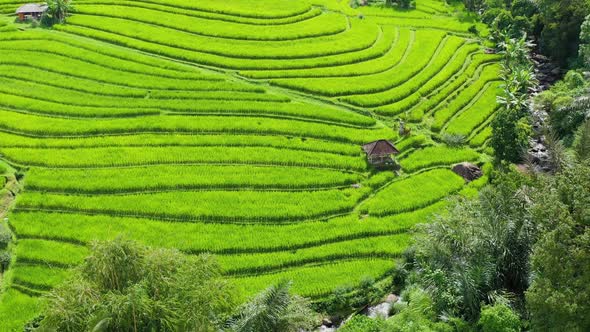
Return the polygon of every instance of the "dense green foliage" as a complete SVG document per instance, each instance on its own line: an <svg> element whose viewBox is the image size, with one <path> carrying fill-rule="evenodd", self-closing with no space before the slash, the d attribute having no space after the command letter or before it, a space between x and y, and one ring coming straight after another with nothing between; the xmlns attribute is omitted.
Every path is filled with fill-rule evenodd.
<svg viewBox="0 0 590 332"><path fill-rule="evenodd" d="M581 62L582 62L582 66L586 68L590 68L590 13L586 18L580 29L580 45L579 54Z"/></svg>
<svg viewBox="0 0 590 332"><path fill-rule="evenodd" d="M42 330L76 331L91 330L116 331L144 331L148 330L169 331L187 330L202 331L216 331L224 317L232 308L231 290L226 282L220 279L220 272L217 264L208 256L202 256L195 260L189 260L177 251L166 249L155 250L146 248L120 238L112 242L97 242L92 244L90 255L67 282L50 292L40 325Z"/></svg>
<svg viewBox="0 0 590 332"><path fill-rule="evenodd" d="M586 0L569 0L556 2L552 0L540 0L538 6L540 15L539 18L543 28L540 35L540 47L545 52L561 63L576 57L579 45L580 27L586 16L590 14L590 1Z"/></svg>
<svg viewBox="0 0 590 332"><path fill-rule="evenodd" d="M492 306L486 306L482 308L480 318L477 325L481 328L482 332L519 332L521 329L520 317L509 307L503 304L496 304Z"/></svg>
<svg viewBox="0 0 590 332"><path fill-rule="evenodd" d="M571 146L575 138L575 134L577 130L587 118L590 113L590 102L588 98L588 90L590 86L586 78L584 78L580 72L571 70L567 73L563 80L558 82L548 90L542 93L537 96L535 106L539 109L548 113L551 127L556 136L563 141L566 146Z"/></svg>
<svg viewBox="0 0 590 332"><path fill-rule="evenodd" d="M317 317L311 309L307 300L296 295L290 294L290 282L286 281L282 281L277 284L268 288L238 309L239 315L230 321L229 328L231 331L242 332L256 332L260 331L277 332L297 332L303 330L309 330L315 327Z"/></svg>
<svg viewBox="0 0 590 332"><path fill-rule="evenodd" d="M509 33L511 37L520 37L524 34L532 35L538 42L540 50L564 66L568 61L575 64L580 42L584 42L580 36L581 26L585 19L590 13L590 2L586 0L565 0L561 1L545 0L464 0L466 7L473 11L483 11L482 20L493 27L493 34L496 38L499 32Z"/></svg>
<svg viewBox="0 0 590 332"><path fill-rule="evenodd" d="M526 326L531 326L534 331L583 331L589 329L588 284L590 273L588 238L588 208L590 204L590 167L586 161L566 158L555 175L532 176L515 173L497 174L492 184L482 190L477 199L460 199L431 223L422 226L423 232L419 235L406 263L407 270L402 269L398 274L406 279L407 291L422 294L422 309L412 311L402 306L391 321L413 314L412 322L420 321L419 326L438 323L442 314L448 318L444 320L457 328L468 323L484 331L519 331Z"/></svg>
<svg viewBox="0 0 590 332"><path fill-rule="evenodd" d="M531 213L539 224L542 234L535 246L532 258L533 283L526 294L527 304L531 314L532 326L537 330L557 330L582 331L590 329L590 297L590 167L587 163L565 168L563 172L553 178L545 178L534 198Z"/></svg>
<svg viewBox="0 0 590 332"><path fill-rule="evenodd" d="M483 189L478 200L459 202L445 215L424 227L424 233L417 242L416 263L425 285L429 285L434 298L436 311L458 315L472 321L477 320L482 302L487 301L493 293L503 290L522 295L527 288L529 279L528 259L535 234L535 227L527 219L523 207L525 203L524 198L516 195L518 187L507 183Z"/></svg>
<svg viewBox="0 0 590 332"><path fill-rule="evenodd" d="M43 20L50 24L64 23L69 15L74 9L72 1L74 0L48 0L47 3L48 9L44 16Z"/></svg>
<svg viewBox="0 0 590 332"><path fill-rule="evenodd" d="M341 332L381 332L384 324L381 320L376 319L372 319L362 315L358 315L353 317L345 323L343 327L338 330Z"/></svg>
<svg viewBox="0 0 590 332"><path fill-rule="evenodd" d="M529 143L529 137L531 133L529 109L529 93L535 86L537 82L533 72L533 66L529 58L530 46L524 37L514 39L504 35L505 39L501 46L504 54L502 74L503 78L502 94L498 99L500 110L491 124L493 134L489 145L494 148L496 158L503 161L516 162L520 161Z"/></svg>

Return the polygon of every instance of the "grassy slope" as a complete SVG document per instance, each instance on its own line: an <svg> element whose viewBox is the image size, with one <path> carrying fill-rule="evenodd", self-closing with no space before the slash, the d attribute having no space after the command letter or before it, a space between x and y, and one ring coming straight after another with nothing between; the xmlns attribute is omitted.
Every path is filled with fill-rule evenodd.
<svg viewBox="0 0 590 332"><path fill-rule="evenodd" d="M407 230L441 208L441 201L453 192L471 193L478 187L465 185L445 168L456 162L479 160L478 150L447 148L431 141L430 124L443 131L479 134L470 143L477 149L490 133L477 126L494 112L489 95L473 92L472 84L483 86L498 76L488 64L493 61L467 31L472 22L437 0L419 0L416 11L399 11L370 8L352 9L337 0L288 2L241 0L228 6L226 1L188 3L177 0L79 0L80 13L54 31L40 30L15 31L10 19L2 18L0 32L0 154L22 166L34 165L26 179L26 190L10 219L18 238L17 259L0 302L0 330L18 330L39 311L39 295L58 283L85 254L84 245L93 239L111 239L121 233L153 246L176 247L189 254L211 251L220 255L220 262L247 296L282 277L294 278L297 292L319 299L336 285L356 283L363 275L383 276L410 239ZM397 141L404 154L400 178L388 172L372 176L358 145L379 137ZM418 122L413 138L400 141L396 132L388 128L398 115ZM122 8L137 9L132 17L121 18ZM419 53L426 47L429 55Z"/></svg>

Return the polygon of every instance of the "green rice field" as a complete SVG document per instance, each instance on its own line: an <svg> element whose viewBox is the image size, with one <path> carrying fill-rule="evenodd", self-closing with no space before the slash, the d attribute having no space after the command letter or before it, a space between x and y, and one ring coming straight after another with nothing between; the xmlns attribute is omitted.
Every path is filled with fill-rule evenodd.
<svg viewBox="0 0 590 332"><path fill-rule="evenodd" d="M485 53L486 26L458 18L460 10L439 0L417 0L416 9L405 11L373 7L351 8L345 0L231 0L191 1L169 0L76 0L76 10L66 23L47 30L14 23L11 14L20 4L13 0L0 0L0 160L24 171L23 188L7 217L16 239L13 264L0 283L0 331L18 331L40 311L41 296L64 280L88 253L87 244L94 240L107 240L122 235L154 247L176 248L190 256L207 252L215 254L225 273L247 297L284 278L293 280L294 291L318 302L339 285L355 285L365 276L383 279L412 240L410 230L444 208L448 196L470 193L488 180L467 183L450 169L459 162L487 163L486 144L491 134L489 124L497 108L495 99L499 86L499 55ZM379 139L388 139L399 148L399 170L377 170L368 164L361 145ZM444 145L444 135L462 135L466 143L455 148ZM412 131L411 136L401 137L396 127L401 118ZM480 36L469 32L474 24Z"/></svg>

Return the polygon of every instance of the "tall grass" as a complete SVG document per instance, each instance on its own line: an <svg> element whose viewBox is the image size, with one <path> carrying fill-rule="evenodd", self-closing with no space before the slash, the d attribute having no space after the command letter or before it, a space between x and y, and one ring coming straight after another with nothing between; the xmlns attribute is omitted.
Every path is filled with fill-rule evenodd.
<svg viewBox="0 0 590 332"><path fill-rule="evenodd" d="M498 67L495 65L485 67L478 79L463 90L458 93L455 98L450 101L447 105L442 105L442 107L434 113L434 121L432 125L432 130L439 131L445 125L448 120L465 107L474 102L475 99L489 88L490 82L498 81ZM487 106L493 109L495 108L495 102Z"/></svg>
<svg viewBox="0 0 590 332"><path fill-rule="evenodd" d="M479 158L480 154L473 150L462 148L454 148L443 146L432 146L423 148L412 153L407 157L401 160L400 164L404 170L411 172L428 167L442 165L449 165L460 162L469 161L474 161Z"/></svg>
<svg viewBox="0 0 590 332"><path fill-rule="evenodd" d="M326 296L333 290L335 285L348 285L352 286L358 284L362 277L367 276L375 278L381 277L387 272L393 268L395 262L391 259L367 259L363 260L354 260L334 263L318 266L311 266L269 274L256 276L234 278L233 281L238 287L244 291L244 296L250 296L258 292L262 289L281 280L293 280L293 291L304 296L315 298Z"/></svg>
<svg viewBox="0 0 590 332"><path fill-rule="evenodd" d="M498 107L496 105L496 99L499 93L500 82L493 82L487 89L483 95L470 107L462 112L450 121L444 131L451 134L458 134L467 136L490 117Z"/></svg>
<svg viewBox="0 0 590 332"><path fill-rule="evenodd" d="M157 191L228 189L290 189L327 188L339 186L348 186L362 181L363 177L359 174L328 170L293 167L224 166L165 165L161 166L123 168L89 169L56 169L34 168L27 173L26 182L26 190L77 193L92 193L96 194Z"/></svg>
<svg viewBox="0 0 590 332"><path fill-rule="evenodd" d="M307 192L227 191L199 191L169 192L112 196L96 196L66 195L31 192L18 198L18 209L33 210L51 210L103 214L115 216L135 216L185 222L214 222L218 223L239 222L291 222L326 217L351 211L361 197L367 194L367 189L346 189L344 190L327 190Z"/></svg>
<svg viewBox="0 0 590 332"><path fill-rule="evenodd" d="M383 29L382 34L375 44L375 45L366 51L371 51L366 59L361 50L349 56L353 63L346 62L342 63L335 59L329 67L324 64L325 57L313 59L315 65L308 68L273 70L245 71L240 71L240 75L251 78L258 79L310 78L341 77L351 77L378 73L386 70L397 64L402 58L413 39L413 35L412 31L404 29L398 29L390 27ZM274 82L280 85L281 81L279 80ZM301 64L301 60L295 63Z"/></svg>
<svg viewBox="0 0 590 332"><path fill-rule="evenodd" d="M286 136L315 138L347 143L363 144L376 139L395 139L396 135L391 129L381 126L368 129L362 129L330 124L317 123L295 120L231 116L199 116L197 121L190 121L190 117L177 115L110 119L99 121L95 119L68 119L38 116L7 111L0 108L0 129L32 135L51 136L85 136L142 133L179 133L202 134L223 133L227 135L238 134L282 135Z"/></svg>
<svg viewBox="0 0 590 332"><path fill-rule="evenodd" d="M412 76L423 69L434 55L439 45L444 44L444 39L445 35L443 32L421 31L416 31L414 40L405 58L395 66L383 72L370 75L365 75L350 77L331 77L319 79L307 78L293 79L271 80L272 83L298 90L329 96L341 96L354 94L373 93L383 91L396 86L406 81Z"/></svg>
<svg viewBox="0 0 590 332"><path fill-rule="evenodd" d="M89 19L96 19L96 17L109 17L122 18L135 22L147 23L191 33L202 36L242 40L266 40L270 41L283 40L293 40L342 33L347 29L347 22L345 17L336 13L325 13L302 22L275 26L271 28L261 25L253 25L206 19L142 8L122 6L115 4L109 6L82 4L76 7L76 16L90 15Z"/></svg>
<svg viewBox="0 0 590 332"><path fill-rule="evenodd" d="M434 169L394 182L379 192L360 208L365 212L377 216L382 216L419 209L434 203L457 191L463 187L465 181L449 169Z"/></svg>
<svg viewBox="0 0 590 332"><path fill-rule="evenodd" d="M81 214L16 211L11 214L10 219L17 235L22 238L37 237L48 239L87 244L93 239L108 240L114 239L118 234L124 234L137 241L152 246L178 249L188 253L211 252L217 254L255 253L289 251L352 240L384 235L391 235L405 232L418 223L424 222L434 213L439 212L444 205L444 201L418 210L380 218L370 216L360 221L356 215L351 215L319 221L312 221L304 223L291 223L283 225L273 225L261 223L251 224L173 223L164 221L141 218Z"/></svg>
<svg viewBox="0 0 590 332"><path fill-rule="evenodd" d="M103 148L96 148L62 149L0 148L0 152L8 159L23 165L53 167L76 168L85 167L89 168L104 167L186 164L239 164L314 167L361 171L367 168L365 160L359 156L355 157L335 154L284 149L256 147L121 147Z"/></svg>

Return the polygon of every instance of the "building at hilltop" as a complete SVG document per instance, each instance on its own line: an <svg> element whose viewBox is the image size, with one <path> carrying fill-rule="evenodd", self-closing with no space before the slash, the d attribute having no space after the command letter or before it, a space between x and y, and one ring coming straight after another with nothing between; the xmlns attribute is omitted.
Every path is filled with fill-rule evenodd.
<svg viewBox="0 0 590 332"><path fill-rule="evenodd" d="M20 7L15 12L21 22L29 18L40 19L43 14L47 11L48 7L46 4L25 4Z"/></svg>
<svg viewBox="0 0 590 332"><path fill-rule="evenodd" d="M367 156L367 160L374 166L383 166L392 164L393 160L392 156L398 154L399 150L390 142L386 140L382 139L364 145L362 147Z"/></svg>

